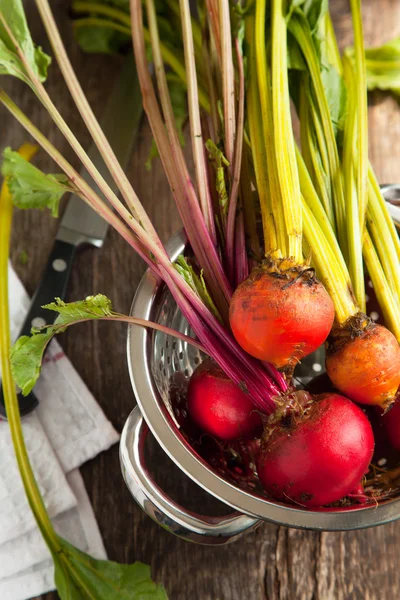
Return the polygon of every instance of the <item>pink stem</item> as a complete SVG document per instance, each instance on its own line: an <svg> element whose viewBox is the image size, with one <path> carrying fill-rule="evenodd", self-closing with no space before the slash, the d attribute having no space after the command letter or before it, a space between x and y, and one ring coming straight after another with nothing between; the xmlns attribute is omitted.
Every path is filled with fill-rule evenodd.
<svg viewBox="0 0 400 600"><path fill-rule="evenodd" d="M221 41L221 56L222 76L223 94L224 116L225 140L225 155L231 166L228 170L231 172L234 159L235 129L236 128L235 111L234 71L233 64L231 29L229 0L219 0L219 13Z"/></svg>
<svg viewBox="0 0 400 600"><path fill-rule="evenodd" d="M194 188L186 167L181 170L184 161L180 145L172 144L168 138L159 108L151 78L148 70L143 32L142 10L140 0L131 0L131 18L133 34L133 42L138 75L141 87L143 102L165 171L168 179L189 241L200 267L204 270L204 275L218 309L223 316L227 319L228 306L232 291L224 271L219 257L206 226Z"/></svg>
<svg viewBox="0 0 400 600"><path fill-rule="evenodd" d="M217 53L219 64L221 64L221 39L219 21L219 17L218 8L217 4L218 0L206 0L206 5L208 20L210 24L210 34L214 41Z"/></svg>
<svg viewBox="0 0 400 600"><path fill-rule="evenodd" d="M196 312L184 296L173 286L171 288L167 280L167 283L182 313L190 324L200 342L208 353L231 379L251 396L256 406L263 412L270 415L276 408L274 398L280 395L279 391L271 382L267 376L264 377L265 387L259 384L262 382L254 379L245 364L236 360L235 354L231 354L224 345L224 339L210 330Z"/></svg>
<svg viewBox="0 0 400 600"><path fill-rule="evenodd" d="M236 218L240 180L240 176L242 160L244 121L244 99L245 95L244 88L244 77L243 58L239 41L236 37L235 45L239 71L239 101L235 147L234 162L232 172L232 184L229 202L226 236L226 254L228 273L231 282L237 281L241 278L237 270L239 264L236 264L236 274L235 271L235 226L241 226L242 230L236 238L244 240L244 223L243 218L239 219ZM239 252L242 256L241 264L247 263L247 258L246 249L239 249Z"/></svg>
<svg viewBox="0 0 400 600"><path fill-rule="evenodd" d="M202 132L201 125L195 57L192 29L190 9L188 0L180 0L182 28L185 62L187 77L188 105L193 157L199 198L205 222L211 238L215 245L217 244L215 225L208 179L207 175L205 149Z"/></svg>
<svg viewBox="0 0 400 600"><path fill-rule="evenodd" d="M235 261L234 265L235 269L235 282L237 286L245 280L249 275L249 266L248 261L244 228L243 215L242 210L237 216L237 223L235 237L236 237L235 248Z"/></svg>

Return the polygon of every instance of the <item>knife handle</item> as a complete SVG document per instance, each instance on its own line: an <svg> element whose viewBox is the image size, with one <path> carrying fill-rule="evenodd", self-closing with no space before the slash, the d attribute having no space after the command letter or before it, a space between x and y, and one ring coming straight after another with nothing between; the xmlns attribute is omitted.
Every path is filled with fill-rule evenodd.
<svg viewBox="0 0 400 600"><path fill-rule="evenodd" d="M56 240L39 284L33 297L29 311L18 336L29 335L32 327L33 326L39 327L46 324L53 324L57 316L56 312L43 309L42 306L51 302L57 297L65 299L67 287L77 247L74 245L60 240ZM20 392L18 396L19 407L21 416L28 414L37 406L38 402L33 392L24 397ZM6 413L2 388L0 391L0 417L6 417Z"/></svg>

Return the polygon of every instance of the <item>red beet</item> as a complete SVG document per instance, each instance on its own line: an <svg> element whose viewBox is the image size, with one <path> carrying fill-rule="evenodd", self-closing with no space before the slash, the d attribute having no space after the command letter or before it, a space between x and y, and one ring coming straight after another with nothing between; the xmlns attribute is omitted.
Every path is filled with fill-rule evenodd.
<svg viewBox="0 0 400 600"><path fill-rule="evenodd" d="M261 417L257 412L250 397L228 378L222 370L210 359L206 359L194 372L191 378L188 390L188 411L195 423L204 431L222 440L227 441L251 437L257 430L261 430Z"/></svg>
<svg viewBox="0 0 400 600"><path fill-rule="evenodd" d="M396 450L400 450L400 403L396 402L392 408L386 414L382 416L382 418L387 434L390 443Z"/></svg>
<svg viewBox="0 0 400 600"><path fill-rule="evenodd" d="M323 285L307 272L294 279L267 273L261 268L256 268L249 278L240 285L233 295L230 306L230 322L233 333L237 341L246 352L259 359L272 363L279 368L289 365L294 367L301 359L317 349L326 339L331 329L334 318L334 305Z"/></svg>
<svg viewBox="0 0 400 600"><path fill-rule="evenodd" d="M278 500L291 502L308 507L320 507L337 501L356 489L367 470L373 454L374 446L374 439L371 425L361 409L346 398L337 394L330 393L316 396L305 412L303 416L283 419L264 442L257 463L258 474L261 482L267 492Z"/></svg>

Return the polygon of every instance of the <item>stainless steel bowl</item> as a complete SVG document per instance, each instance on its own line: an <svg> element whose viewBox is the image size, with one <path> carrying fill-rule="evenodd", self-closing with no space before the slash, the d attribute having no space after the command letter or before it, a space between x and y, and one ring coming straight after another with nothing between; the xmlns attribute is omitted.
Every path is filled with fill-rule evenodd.
<svg viewBox="0 0 400 600"><path fill-rule="evenodd" d="M138 404L126 422L121 439L120 452L122 469L125 480L134 498L150 517L173 533L191 541L209 544L221 544L235 539L254 528L263 520L291 527L317 530L336 531L360 529L387 523L400 517L400 499L391 499L377 506L360 508L319 510L311 511L269 500L262 496L240 488L216 472L195 453L180 431L171 408L169 390L171 378L178 376L184 379L189 377L201 359L199 352L191 346L161 333L130 326L127 346L129 373ZM193 514L171 500L154 482L146 466L144 455L144 443L148 430L147 425L164 450L182 471L208 492L237 511L225 517L216 518ZM130 311L133 316L162 323L186 333L190 330L166 287L148 270L138 288ZM185 240L182 234L171 239L167 247L168 253L174 261L185 249ZM393 195L393 186L389 188Z"/></svg>

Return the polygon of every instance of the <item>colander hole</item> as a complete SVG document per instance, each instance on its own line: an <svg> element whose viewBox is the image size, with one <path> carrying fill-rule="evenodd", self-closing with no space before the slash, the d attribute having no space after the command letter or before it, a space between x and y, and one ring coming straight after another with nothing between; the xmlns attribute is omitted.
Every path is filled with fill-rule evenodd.
<svg viewBox="0 0 400 600"><path fill-rule="evenodd" d="M183 352L181 351L178 356L180 357L178 358L182 360L183 358Z"/></svg>
<svg viewBox="0 0 400 600"><path fill-rule="evenodd" d="M163 368L163 363L164 362L160 361L159 366L159 367L160 372Z"/></svg>
<svg viewBox="0 0 400 600"><path fill-rule="evenodd" d="M163 368L163 375L166 376L167 374L166 370L167 369Z"/></svg>
<svg viewBox="0 0 400 600"><path fill-rule="evenodd" d="M184 374L187 378L189 375L189 370L186 368L184 371Z"/></svg>
<svg viewBox="0 0 400 600"><path fill-rule="evenodd" d="M176 350L176 342L175 340L172 344L172 349L175 350Z"/></svg>
<svg viewBox="0 0 400 600"><path fill-rule="evenodd" d="M165 347L168 348L169 347L169 343L168 338L165 343Z"/></svg>
<svg viewBox="0 0 400 600"><path fill-rule="evenodd" d="M164 355L164 349L165 348L161 347L161 357L165 356Z"/></svg>
<svg viewBox="0 0 400 600"><path fill-rule="evenodd" d="M194 362L197 366L200 362L200 359L197 355L194 359Z"/></svg>
<svg viewBox="0 0 400 600"><path fill-rule="evenodd" d="M187 416L187 411L184 409L182 409L182 415L185 419Z"/></svg>
<svg viewBox="0 0 400 600"><path fill-rule="evenodd" d="M169 355L167 358L167 364L170 365L171 363L171 358Z"/></svg>

